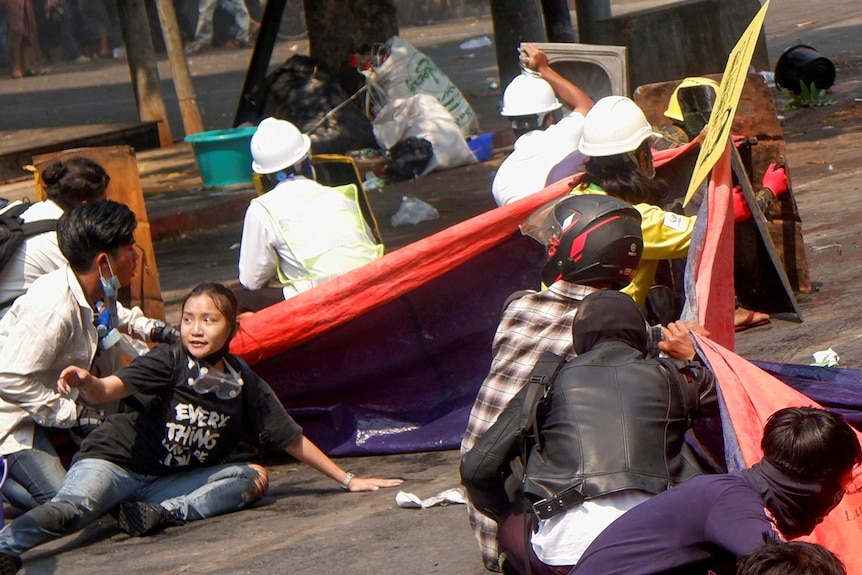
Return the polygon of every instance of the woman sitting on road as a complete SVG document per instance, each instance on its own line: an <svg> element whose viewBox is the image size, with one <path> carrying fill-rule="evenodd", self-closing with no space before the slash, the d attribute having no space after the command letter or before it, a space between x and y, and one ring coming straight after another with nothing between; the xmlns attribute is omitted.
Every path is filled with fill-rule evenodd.
<svg viewBox="0 0 862 575"><path fill-rule="evenodd" d="M334 480L346 491L370 491L400 485L401 479L359 478L343 470L302 434L302 430L285 411L270 387L239 358L228 353L229 342L237 331L236 300L231 291L220 284L212 283L196 286L182 304L181 343L159 346L113 375L100 378L79 367L68 367L62 372L57 387L62 394L76 387L87 402L102 403L123 399L129 409L111 417L85 439L57 495L51 501L19 517L0 532L0 573L15 573L21 566L20 554L33 547L83 528L119 505L119 527L134 537L144 535L170 525L241 510L262 498L268 487L267 469L252 463L225 463L244 430L268 448L281 449Z"/></svg>

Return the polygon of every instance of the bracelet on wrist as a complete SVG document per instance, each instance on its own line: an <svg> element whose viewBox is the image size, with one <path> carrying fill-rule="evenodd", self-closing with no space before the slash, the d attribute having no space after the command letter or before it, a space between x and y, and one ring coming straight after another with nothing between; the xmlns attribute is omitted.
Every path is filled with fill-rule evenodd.
<svg viewBox="0 0 862 575"><path fill-rule="evenodd" d="M355 476L352 472L347 472L345 476L345 477L341 483L341 488L347 491L349 491L349 487L352 480L353 480Z"/></svg>

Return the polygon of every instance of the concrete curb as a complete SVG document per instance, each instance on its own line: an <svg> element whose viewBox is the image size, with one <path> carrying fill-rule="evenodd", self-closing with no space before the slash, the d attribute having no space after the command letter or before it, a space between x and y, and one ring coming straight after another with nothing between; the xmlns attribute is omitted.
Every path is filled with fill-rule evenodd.
<svg viewBox="0 0 862 575"><path fill-rule="evenodd" d="M256 194L252 188L245 186L193 190L186 192L171 192L144 197L153 241L179 237L195 231L210 229L223 225L241 222L250 201Z"/></svg>

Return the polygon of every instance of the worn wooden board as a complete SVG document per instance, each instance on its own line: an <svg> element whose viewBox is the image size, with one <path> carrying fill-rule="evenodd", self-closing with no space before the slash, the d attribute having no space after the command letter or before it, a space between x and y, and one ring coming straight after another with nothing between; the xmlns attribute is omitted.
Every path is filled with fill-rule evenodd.
<svg viewBox="0 0 862 575"><path fill-rule="evenodd" d="M134 150L128 146L111 146L108 147L71 149L36 156L32 159L39 173L52 162L61 159L77 156L85 157L99 163L111 178L107 191L108 198L125 204L136 214L138 225L135 232L135 241L141 256L138 261L135 277L129 289L128 299L124 298L121 290L121 299L126 299L124 303L139 306L147 316L164 320L164 308L149 223ZM44 194L37 181L37 197L43 200Z"/></svg>

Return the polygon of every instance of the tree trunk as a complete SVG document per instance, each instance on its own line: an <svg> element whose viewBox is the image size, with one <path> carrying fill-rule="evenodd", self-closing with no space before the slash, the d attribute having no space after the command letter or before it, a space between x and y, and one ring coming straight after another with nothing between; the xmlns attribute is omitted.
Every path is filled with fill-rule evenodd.
<svg viewBox="0 0 862 575"><path fill-rule="evenodd" d="M352 52L370 48L375 43L385 43L390 37L399 34L394 0L305 0L305 10L310 52L312 57L320 61L339 77L348 69L348 55Z"/></svg>
<svg viewBox="0 0 862 575"><path fill-rule="evenodd" d="M156 58L152 40L146 8L143 0L126 0L118 4L120 23L126 49L132 84L139 112L139 116L142 121L158 121L160 144L163 148L173 144L165 103L160 90Z"/></svg>
<svg viewBox="0 0 862 575"><path fill-rule="evenodd" d="M577 41L567 0L541 0L541 5L544 19L548 42L561 42L572 43Z"/></svg>
<svg viewBox="0 0 862 575"><path fill-rule="evenodd" d="M500 85L503 89L520 73L518 46L524 42L543 42L547 41L539 0L491 0L491 11L494 31L497 66L499 71Z"/></svg>
<svg viewBox="0 0 862 575"><path fill-rule="evenodd" d="M585 43L601 44L600 40L594 30L592 23L597 21L609 19L612 15L610 4L610 0L576 0L576 10L578 34L578 42Z"/></svg>

